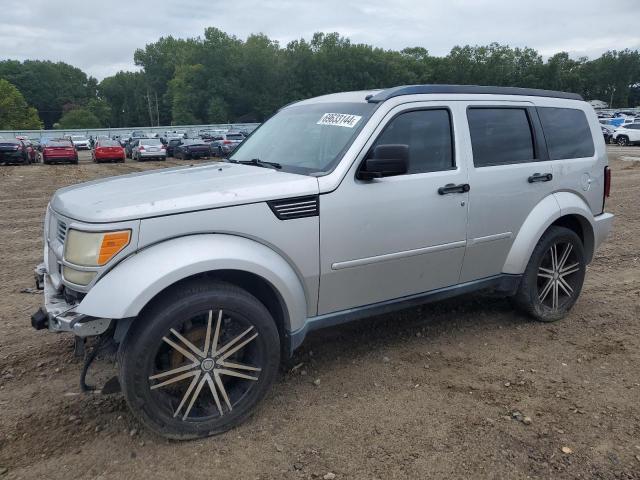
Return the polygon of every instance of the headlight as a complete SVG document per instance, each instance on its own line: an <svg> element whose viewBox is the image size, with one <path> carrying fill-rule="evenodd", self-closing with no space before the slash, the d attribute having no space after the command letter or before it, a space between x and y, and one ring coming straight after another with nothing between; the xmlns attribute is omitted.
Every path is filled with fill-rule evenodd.
<svg viewBox="0 0 640 480"><path fill-rule="evenodd" d="M65 260L76 265L87 266L100 266L104 265L109 261L129 244L131 235L131 230L118 231L114 232L87 232L71 229L67 233L65 244L64 255Z"/></svg>

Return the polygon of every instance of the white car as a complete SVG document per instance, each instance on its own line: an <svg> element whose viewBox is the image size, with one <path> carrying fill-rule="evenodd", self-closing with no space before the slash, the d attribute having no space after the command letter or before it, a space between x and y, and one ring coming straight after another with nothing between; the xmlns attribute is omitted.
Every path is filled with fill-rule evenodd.
<svg viewBox="0 0 640 480"><path fill-rule="evenodd" d="M613 133L612 140L619 145L623 146L630 145L640 142L640 123L630 123L623 126L618 127Z"/></svg>
<svg viewBox="0 0 640 480"><path fill-rule="evenodd" d="M90 150L90 142L88 138L84 136L78 135L71 135L69 138L76 150L82 150L80 149Z"/></svg>

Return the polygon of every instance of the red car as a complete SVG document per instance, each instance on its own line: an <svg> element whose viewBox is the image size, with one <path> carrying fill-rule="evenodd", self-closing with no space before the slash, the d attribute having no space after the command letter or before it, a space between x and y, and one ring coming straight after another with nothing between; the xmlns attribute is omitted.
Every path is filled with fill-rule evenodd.
<svg viewBox="0 0 640 480"><path fill-rule="evenodd" d="M96 142L94 149L92 151L92 158L94 162L98 163L106 161L125 162L125 150L118 141L104 139Z"/></svg>
<svg viewBox="0 0 640 480"><path fill-rule="evenodd" d="M39 162L38 161L38 153L31 141L27 140L22 140L30 160L30 162L35 163Z"/></svg>
<svg viewBox="0 0 640 480"><path fill-rule="evenodd" d="M42 158L44 164L67 162L78 164L78 154L71 141L59 139L48 142L42 151Z"/></svg>

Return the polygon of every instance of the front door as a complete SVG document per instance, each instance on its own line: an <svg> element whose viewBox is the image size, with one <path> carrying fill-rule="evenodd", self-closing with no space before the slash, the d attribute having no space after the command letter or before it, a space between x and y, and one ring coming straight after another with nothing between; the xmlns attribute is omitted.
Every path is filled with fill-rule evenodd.
<svg viewBox="0 0 640 480"><path fill-rule="evenodd" d="M365 181L356 178L357 162L336 190L320 196L320 215L321 277L318 315L376 303L457 284L465 250L468 194L462 186L467 184L467 169L455 159L459 144L455 132L457 112L453 104L425 102L401 106L390 111L372 137L362 155L379 145L406 144L409 148L409 170L407 174Z"/></svg>

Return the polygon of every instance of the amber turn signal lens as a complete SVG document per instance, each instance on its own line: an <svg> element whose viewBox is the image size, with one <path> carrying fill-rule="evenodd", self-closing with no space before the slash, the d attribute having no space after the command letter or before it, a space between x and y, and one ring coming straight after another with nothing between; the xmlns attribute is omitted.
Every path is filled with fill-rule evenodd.
<svg viewBox="0 0 640 480"><path fill-rule="evenodd" d="M107 233L104 234L99 252L98 261L98 265L103 265L116 255L129 244L130 240L131 232L128 230L119 232Z"/></svg>

